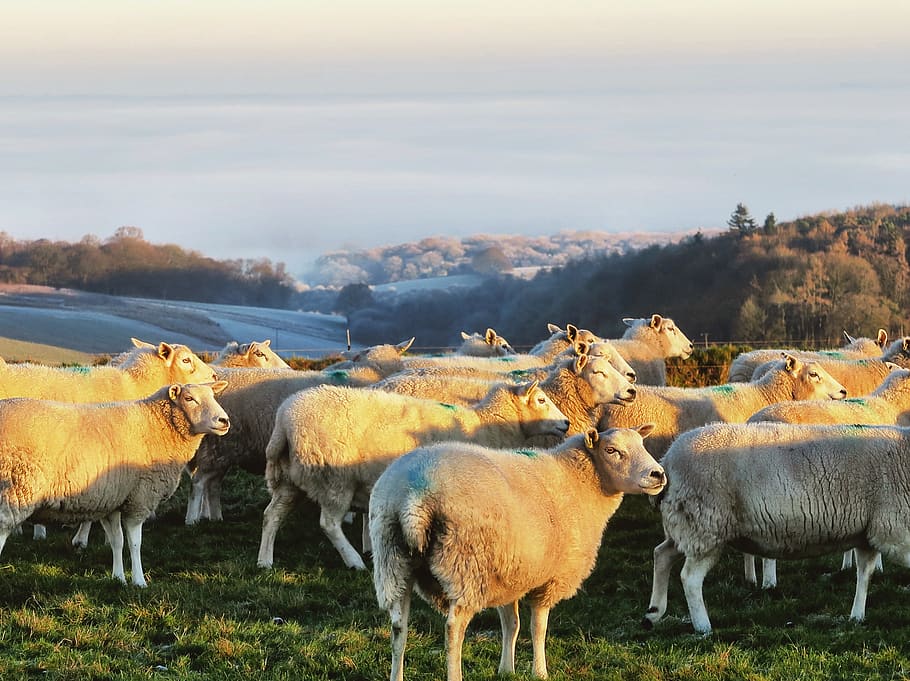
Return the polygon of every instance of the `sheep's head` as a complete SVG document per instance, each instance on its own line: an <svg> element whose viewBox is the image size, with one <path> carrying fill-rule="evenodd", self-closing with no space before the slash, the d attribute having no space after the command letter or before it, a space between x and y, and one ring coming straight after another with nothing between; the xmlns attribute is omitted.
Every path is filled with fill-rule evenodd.
<svg viewBox="0 0 910 681"><path fill-rule="evenodd" d="M222 392L227 385L227 381L216 381L211 383L199 384L172 384L168 389L168 397L173 405L184 414L189 424L191 434L196 435L212 434L222 436L226 434L230 427L230 421L228 415L215 399L216 395Z"/></svg>
<svg viewBox="0 0 910 681"><path fill-rule="evenodd" d="M656 495L664 489L667 479L664 470L644 447L643 440L654 430L654 424L648 423L635 428L613 428L600 432L593 428L587 430L584 436L584 445L595 464L601 483L601 488L605 494L627 493L643 493L649 495Z"/></svg>

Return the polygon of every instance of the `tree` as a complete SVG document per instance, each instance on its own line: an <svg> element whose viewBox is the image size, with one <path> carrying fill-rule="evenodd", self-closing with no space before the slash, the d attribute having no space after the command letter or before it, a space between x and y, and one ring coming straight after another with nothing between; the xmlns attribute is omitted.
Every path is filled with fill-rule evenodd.
<svg viewBox="0 0 910 681"><path fill-rule="evenodd" d="M491 246L480 251L475 254L472 259L472 268L479 274L499 274L505 272L511 271L513 268L512 264L501 248L497 246Z"/></svg>
<svg viewBox="0 0 910 681"><path fill-rule="evenodd" d="M762 228L765 234L769 235L777 233L777 223L776 218L773 212L770 212L766 217Z"/></svg>
<svg viewBox="0 0 910 681"><path fill-rule="evenodd" d="M731 230L737 232L741 235L749 235L757 229L757 223L750 214L748 208L742 203L738 203L727 223Z"/></svg>
<svg viewBox="0 0 910 681"><path fill-rule="evenodd" d="M357 284L349 284L343 287L339 292L335 305L335 311L342 313L348 316L355 311L373 306L375 302L371 288L366 283L359 283Z"/></svg>

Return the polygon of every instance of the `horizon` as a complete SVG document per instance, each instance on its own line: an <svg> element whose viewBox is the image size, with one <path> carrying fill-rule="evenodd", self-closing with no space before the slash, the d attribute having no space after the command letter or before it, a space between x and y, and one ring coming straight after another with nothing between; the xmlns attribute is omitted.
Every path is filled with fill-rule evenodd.
<svg viewBox="0 0 910 681"><path fill-rule="evenodd" d="M108 0L44 1L10 6L0 32L0 146L6 151L0 191L0 229L15 238L77 241L89 233L105 239L123 225L137 226L151 243L173 243L218 259L269 257L298 278L317 256L334 250L375 248L438 236L504 235L545 236L563 231L662 232L721 229L739 202L759 221L772 211L779 221L877 203L907 204L910 172L910 71L910 47L902 36L910 5L893 2L747 2L718 7L706 0L683 5L663 0L598 7L585 2L419 3L399 0L378 6L364 2L256 3L166 0L152 5L125 5Z"/></svg>

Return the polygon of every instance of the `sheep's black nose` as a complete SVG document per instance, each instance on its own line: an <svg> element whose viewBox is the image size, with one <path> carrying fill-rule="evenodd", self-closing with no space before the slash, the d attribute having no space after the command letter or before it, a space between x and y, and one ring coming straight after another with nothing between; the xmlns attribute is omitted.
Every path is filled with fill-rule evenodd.
<svg viewBox="0 0 910 681"><path fill-rule="evenodd" d="M662 469L655 469L650 473L650 477L656 479L659 483L664 483L666 479L666 475Z"/></svg>

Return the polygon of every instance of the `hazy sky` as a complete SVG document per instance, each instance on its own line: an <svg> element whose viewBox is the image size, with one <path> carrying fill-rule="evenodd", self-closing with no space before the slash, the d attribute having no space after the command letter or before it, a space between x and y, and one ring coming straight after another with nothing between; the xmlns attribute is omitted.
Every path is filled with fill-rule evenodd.
<svg viewBox="0 0 910 681"><path fill-rule="evenodd" d="M670 231L722 227L739 201L760 221L772 210L779 220L877 202L910 203L910 3L905 0L685 0L452 0L296 1L164 0L0 0L0 228L15 238L78 240L88 233L106 239L121 225L140 226L149 242L178 244L218 258L270 257L298 273L318 255L336 248L393 244L439 234L516 233L539 235L574 229Z"/></svg>

